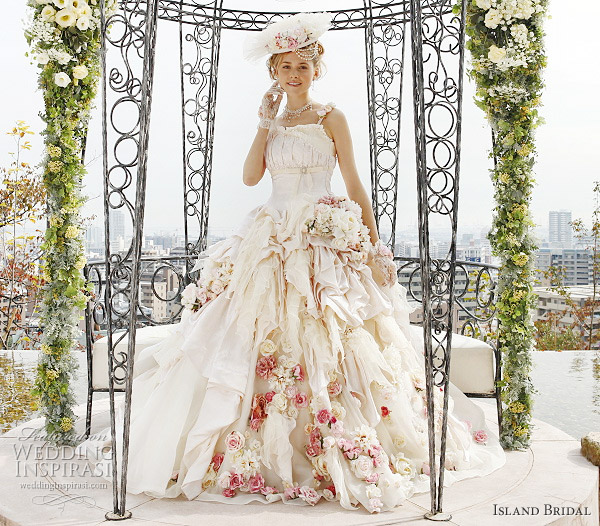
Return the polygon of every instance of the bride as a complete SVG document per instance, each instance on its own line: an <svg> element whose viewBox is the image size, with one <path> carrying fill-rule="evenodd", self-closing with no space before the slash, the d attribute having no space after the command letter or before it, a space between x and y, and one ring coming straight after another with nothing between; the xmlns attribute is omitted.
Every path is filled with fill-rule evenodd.
<svg viewBox="0 0 600 526"><path fill-rule="evenodd" d="M236 234L209 247L203 255L201 278L183 292L184 315L168 337L136 355L132 399L127 488L130 493L172 498L182 494L188 499L244 504L252 501L315 504L322 498L353 510L360 504L370 512L390 510L415 493L429 491L429 464L422 329L410 329L406 289L397 282L392 253L379 240L370 201L356 170L349 127L342 110L310 99L311 83L323 73L323 46L318 40L331 23L328 13L303 13L272 23L246 45L247 59L268 55L268 73L274 82L261 101L257 133L244 164L243 182L255 186L269 170L273 191L268 201L250 212ZM449 400L445 485L470 477L487 475L505 463L504 451L485 426L483 412L452 385ZM331 195L330 180L337 160L344 180L348 197ZM118 406L116 455L121 453L123 405ZM443 392L437 391L436 420L438 444ZM110 459L104 459L103 473L110 479ZM79 446L80 452L91 445L90 439ZM287 104L277 116L284 94Z"/></svg>

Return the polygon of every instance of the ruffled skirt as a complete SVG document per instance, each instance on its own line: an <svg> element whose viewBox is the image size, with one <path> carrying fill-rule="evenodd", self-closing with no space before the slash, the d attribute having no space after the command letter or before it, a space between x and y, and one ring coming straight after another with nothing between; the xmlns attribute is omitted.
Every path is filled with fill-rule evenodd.
<svg viewBox="0 0 600 526"><path fill-rule="evenodd" d="M314 504L322 498L339 501L342 507L354 510L359 503L372 512L389 510L416 492L429 491L429 463L422 327L410 327L406 289L399 284L380 287L370 266L335 248L327 238L308 234L303 224L313 215L314 201L299 198L286 211L264 204L251 211L236 234L209 247L205 254L212 268L233 263L225 289L195 312L186 309L169 337L137 354L133 386L127 491L171 498L184 494L186 498L243 504L252 501ZM451 384L449 398L445 485L470 477L486 475L504 465L505 453L486 427L482 411ZM110 459L99 459L97 467L110 481ZM118 407L117 455L120 451L122 405ZM88 441L78 447L98 451L97 444ZM436 390L436 406L441 409L443 392ZM435 428L440 428L442 413L438 409Z"/></svg>

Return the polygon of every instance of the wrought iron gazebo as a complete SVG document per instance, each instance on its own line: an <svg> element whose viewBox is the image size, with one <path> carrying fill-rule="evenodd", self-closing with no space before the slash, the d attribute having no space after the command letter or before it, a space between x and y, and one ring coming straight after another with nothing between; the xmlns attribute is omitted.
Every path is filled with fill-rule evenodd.
<svg viewBox="0 0 600 526"><path fill-rule="evenodd" d="M87 266L86 276L104 284L102 302L87 308L88 348L93 321L105 323L107 331L111 436L115 448L115 391L125 390L125 414L121 470L117 466L116 450L112 453L113 510L105 516L116 521L132 516L126 508L127 462L136 326L141 315L138 285L144 264L141 255L147 169L150 113L152 102L157 20L178 23L179 35L185 253L174 258L185 266L178 283L177 295L194 277L191 272L194 261L207 245L218 71L222 30L257 31L291 11L246 11L227 8L228 0L120 0L120 10L108 20L102 17L102 117L105 231L105 262ZM426 517L436 520L450 520L450 516L442 512L450 355L455 295L456 252L466 0L461 0L461 14L453 14L451 0L357 0L355 8L333 10L333 31L352 30L361 31L365 46L372 203L380 232L390 232L383 239L392 249L395 237L401 115L406 41L410 34L419 226L419 264L425 348L426 390L428 400L431 508ZM110 243L109 211L119 208L129 211L134 227L132 242L124 254L113 250ZM444 259L430 259L429 220L434 213L446 218L452 233L449 252ZM444 387L441 449L437 452L434 437L434 389ZM133 106L136 117L127 129L117 122L120 111L131 113ZM114 352L118 343L128 336L128 354ZM481 267L477 281L485 274L491 269ZM174 268L172 260L161 262L161 266ZM132 160L121 152L135 150Z"/></svg>

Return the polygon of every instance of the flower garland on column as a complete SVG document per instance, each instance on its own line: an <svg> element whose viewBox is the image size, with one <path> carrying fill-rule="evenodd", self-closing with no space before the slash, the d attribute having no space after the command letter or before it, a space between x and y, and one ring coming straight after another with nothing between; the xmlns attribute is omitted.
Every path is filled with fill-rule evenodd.
<svg viewBox="0 0 600 526"><path fill-rule="evenodd" d="M40 70L39 87L43 94L45 109L39 114L47 126L43 132L46 152L41 164L47 196L48 225L42 247L44 254L42 270L46 284L41 311L41 321L43 328L42 344L33 393L38 399L40 410L45 419L45 429L48 441L58 445L75 443L73 404L75 399L70 382L78 364L71 354L73 343L79 333L78 324L81 309L85 307L91 289L81 273L85 263L82 224L80 209L86 199L80 192L85 171L82 157L92 104L96 94L100 74L99 53L101 41L99 0L58 0L28 0L31 18L24 34ZM116 12L116 0L106 0L107 17Z"/></svg>
<svg viewBox="0 0 600 526"><path fill-rule="evenodd" d="M467 0L466 32L469 37L466 46L470 51L472 59L468 74L476 83L475 102L485 113L492 130L493 144L490 156L495 160L491 175L494 186L496 203L492 227L488 235L494 255L501 257L498 285L497 315L499 322L499 343L502 349L503 375L501 383L503 410L501 442L506 449L522 449L528 447L531 436L531 424L532 396L535 391L530 378L534 328L529 311L537 305L537 297L533 292L533 254L537 248L530 228L535 226L529 210L531 191L535 181L532 170L535 156L534 129L543 122L537 111L543 86L542 74L546 61L543 44L543 22L546 16L547 0ZM455 6L455 13L460 13L460 6Z"/></svg>

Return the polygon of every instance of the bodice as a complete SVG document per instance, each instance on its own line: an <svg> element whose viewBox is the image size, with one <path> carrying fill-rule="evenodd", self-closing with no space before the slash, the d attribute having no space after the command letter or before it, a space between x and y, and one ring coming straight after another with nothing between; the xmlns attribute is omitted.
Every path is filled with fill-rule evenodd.
<svg viewBox="0 0 600 526"><path fill-rule="evenodd" d="M311 123L288 127L273 125L269 131L265 153L266 166L271 174L272 182L272 193L268 204L279 209L285 209L291 200L304 196L311 198L318 198L325 194L331 194L330 185L331 176L336 163L336 152L334 142L326 133L321 123Z"/></svg>

